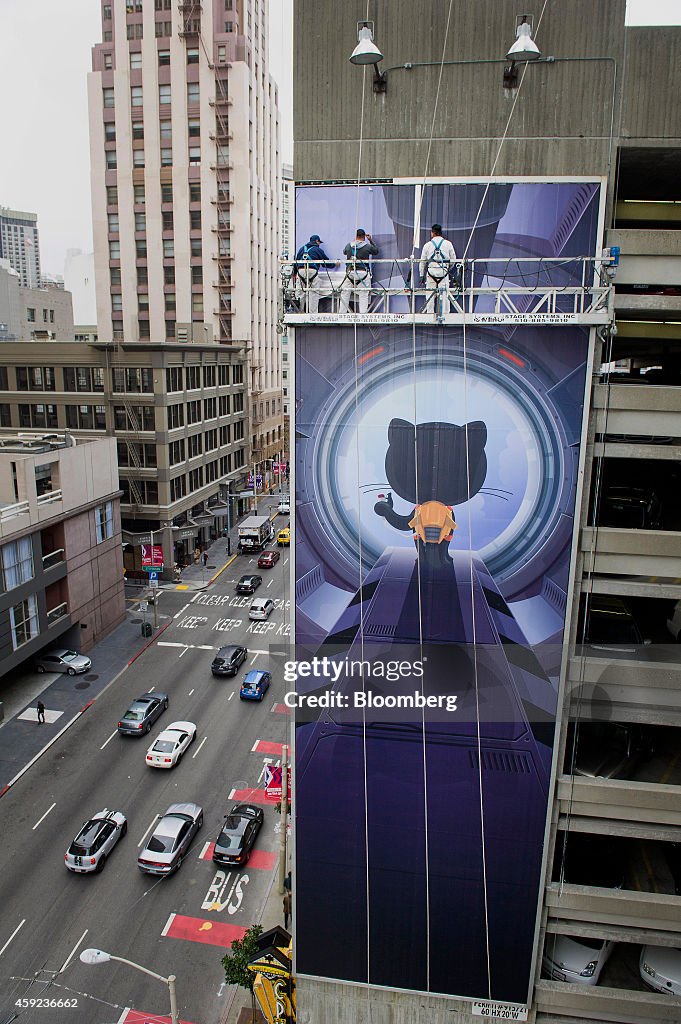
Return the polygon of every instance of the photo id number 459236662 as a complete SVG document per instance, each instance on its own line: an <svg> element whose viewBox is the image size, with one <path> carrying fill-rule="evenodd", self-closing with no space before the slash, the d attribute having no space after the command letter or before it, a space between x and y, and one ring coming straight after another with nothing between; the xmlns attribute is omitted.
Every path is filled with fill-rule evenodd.
<svg viewBox="0 0 681 1024"><path fill-rule="evenodd" d="M20 998L15 1001L14 1006L22 1009L33 1008L74 1008L78 1006L78 998L60 998L36 997L34 998Z"/></svg>

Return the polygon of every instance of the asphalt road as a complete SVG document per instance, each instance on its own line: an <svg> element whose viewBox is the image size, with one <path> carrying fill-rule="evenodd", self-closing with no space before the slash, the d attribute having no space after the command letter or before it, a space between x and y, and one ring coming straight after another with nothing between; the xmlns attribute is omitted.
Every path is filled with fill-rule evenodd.
<svg viewBox="0 0 681 1024"><path fill-rule="evenodd" d="M0 810L3 840L0 852L0 1019L14 1010L23 1024L104 1024L153 1020L170 1012L166 986L120 963L86 966L79 961L80 950L92 946L128 958L164 976L176 974L180 1017L193 1024L219 1024L230 996L220 962L231 937L258 920L272 882L278 848L278 817L271 805L265 807L265 824L256 844L257 855L242 871L221 873L201 853L218 834L223 815L231 808L230 791L262 788L265 758L276 762L288 734L288 717L272 707L284 697L282 660L270 655L270 645L289 639L288 548L272 570L260 570L265 580L256 595L272 597L276 607L268 623L248 623L248 599L235 597L235 581L242 572L256 568L255 559L237 558L207 591L190 595L164 590L161 600L162 613L174 616L168 629L94 704L3 798ZM156 819L172 802L195 801L204 808L204 827L177 874L161 880L141 873L135 864L140 847ZM64 868L64 852L86 818L104 807L123 811L128 817L128 834L116 845L101 875L73 875ZM177 719L197 723L197 738L180 764L170 771L146 768L144 751L159 731ZM151 688L169 693L170 706L145 738L122 738L115 732L117 720L131 700ZM252 652L236 679L213 679L209 665L219 645L241 642ZM239 701L238 682L249 667L264 667L273 672L273 684L261 704ZM16 1005L16 1000L60 1000L71 1000L71 1006ZM123 1013L126 1006L145 1013L139 1017Z"/></svg>

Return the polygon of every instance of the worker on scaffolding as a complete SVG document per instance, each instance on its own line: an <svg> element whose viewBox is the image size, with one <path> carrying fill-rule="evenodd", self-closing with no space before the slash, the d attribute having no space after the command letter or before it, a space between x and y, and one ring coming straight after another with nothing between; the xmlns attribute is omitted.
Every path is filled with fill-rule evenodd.
<svg viewBox="0 0 681 1024"><path fill-rule="evenodd" d="M439 314L450 313L450 302L449 283L450 275L456 270L456 253L451 242L442 236L442 226L436 223L431 226L431 238L422 248L419 270L422 286L429 291L423 312L431 313L438 309ZM436 302L440 298L441 306L436 306Z"/></svg>
<svg viewBox="0 0 681 1024"><path fill-rule="evenodd" d="M343 251L346 258L346 272L341 288L340 313L348 313L349 305L352 294L356 295L359 313L367 313L371 291L371 268L369 257L378 255L379 251L371 236L362 229L358 227L354 241L347 244Z"/></svg>
<svg viewBox="0 0 681 1024"><path fill-rule="evenodd" d="M296 283L296 290L301 310L311 313L317 313L319 309L319 302L324 291L319 280L320 272L320 263L324 263L327 268L335 267L336 263L330 260L321 247L322 241L318 234L312 234L308 242L300 247L296 255L295 271ZM325 293L330 294L332 288L328 287Z"/></svg>

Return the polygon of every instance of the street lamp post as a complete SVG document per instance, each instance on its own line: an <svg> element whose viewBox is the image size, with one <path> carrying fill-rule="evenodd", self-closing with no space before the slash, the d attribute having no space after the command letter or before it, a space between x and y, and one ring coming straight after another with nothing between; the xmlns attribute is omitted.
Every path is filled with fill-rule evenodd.
<svg viewBox="0 0 681 1024"><path fill-rule="evenodd" d="M113 961L125 964L162 982L168 986L169 991L171 1024L179 1024L179 1015L177 1005L175 984L176 980L175 974L165 977L127 959L110 954L98 949L84 949L80 954L80 961L89 965L96 965Z"/></svg>

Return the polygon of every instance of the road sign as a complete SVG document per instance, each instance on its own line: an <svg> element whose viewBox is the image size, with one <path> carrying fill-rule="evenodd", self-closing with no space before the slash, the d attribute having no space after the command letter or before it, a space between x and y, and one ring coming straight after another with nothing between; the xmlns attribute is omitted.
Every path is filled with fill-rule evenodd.
<svg viewBox="0 0 681 1024"><path fill-rule="evenodd" d="M152 569L151 567L147 569L148 574L148 578L150 586L155 582L158 583L158 571L156 568Z"/></svg>
<svg viewBox="0 0 681 1024"><path fill-rule="evenodd" d="M139 603L139 607L142 612L146 612L148 608L148 602L146 601L140 601Z"/></svg>
<svg viewBox="0 0 681 1024"><path fill-rule="evenodd" d="M159 587L159 582L157 578L153 578L152 580L150 577L149 584L150 589L158 589Z"/></svg>

